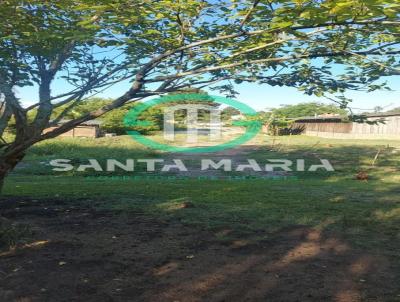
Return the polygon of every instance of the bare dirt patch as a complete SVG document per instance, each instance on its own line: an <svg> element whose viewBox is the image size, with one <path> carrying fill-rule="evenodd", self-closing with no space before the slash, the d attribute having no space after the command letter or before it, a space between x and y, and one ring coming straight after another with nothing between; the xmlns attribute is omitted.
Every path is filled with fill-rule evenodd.
<svg viewBox="0 0 400 302"><path fill-rule="evenodd" d="M217 240L217 233L186 226L177 221L161 220L136 211L129 213L101 210L60 200L9 199L0 202L0 214L10 221L30 225L34 233L32 239L13 250L2 253L0 257L0 301L149 301L153 302L162 301L333 301L396 301L400 299L400 290L392 265L388 259L352 249L350 245L336 236L327 236L303 226L295 226L281 230L258 243L244 237L223 243Z"/></svg>

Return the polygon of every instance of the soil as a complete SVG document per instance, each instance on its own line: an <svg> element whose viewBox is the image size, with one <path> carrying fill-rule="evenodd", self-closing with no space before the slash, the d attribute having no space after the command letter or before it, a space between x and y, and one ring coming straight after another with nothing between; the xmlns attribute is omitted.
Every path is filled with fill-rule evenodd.
<svg viewBox="0 0 400 302"><path fill-rule="evenodd" d="M181 224L179 221L158 219L139 212L128 213L95 209L90 206L82 206L62 200L38 200L15 198L9 198L0 202L0 214L7 219L16 223L29 225L33 233L28 242L0 254L0 302L17 301L21 302L42 301L83 301L87 302L118 301L180 302L203 301L217 302L230 301L400 301L400 287L391 262L383 257L355 250L343 240L333 235L327 236L304 226L295 226L282 230L256 243L243 238L225 242L218 241L218 235L228 234L231 230L220 230L219 234Z"/></svg>

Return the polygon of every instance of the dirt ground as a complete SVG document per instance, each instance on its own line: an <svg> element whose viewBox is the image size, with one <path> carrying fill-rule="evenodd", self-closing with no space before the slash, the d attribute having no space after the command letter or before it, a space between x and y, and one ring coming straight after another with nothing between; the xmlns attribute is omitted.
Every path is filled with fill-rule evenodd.
<svg viewBox="0 0 400 302"><path fill-rule="evenodd" d="M400 301L399 285L389 261L385 258L352 249L349 244L335 236L326 238L316 231L303 226L295 226L280 231L257 244L248 242L245 238L222 243L216 239L218 234L185 226L176 221L161 221L140 213L128 213L97 210L88 206L72 206L68 202L57 200L31 200L18 198L0 201L0 214L11 221L23 224L29 224L34 232L29 242L13 250L0 254L0 302L17 301L23 302L38 301L83 301L87 302L118 301L184 302L199 301L221 302L242 301ZM230 230L219 230L223 233Z"/></svg>

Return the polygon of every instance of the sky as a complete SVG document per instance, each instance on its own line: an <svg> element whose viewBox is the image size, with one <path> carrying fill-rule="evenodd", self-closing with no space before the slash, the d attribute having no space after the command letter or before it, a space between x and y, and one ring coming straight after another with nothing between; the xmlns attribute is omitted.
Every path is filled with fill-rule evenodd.
<svg viewBox="0 0 400 302"><path fill-rule="evenodd" d="M237 100L246 104L258 111L262 110L266 110L279 107L283 105L291 105L303 102L321 102L331 104L333 102L323 98L319 98L314 96L308 96L299 91L295 88L287 87L272 87L266 84L261 85L254 83L244 83L236 86L236 89L239 93ZM350 91L344 95L354 100L350 105L355 113L373 111L374 107L378 106L383 107L386 111L396 107L400 107L400 76L394 76L385 78L393 91L358 92ZM37 101L37 87L27 87L29 88L17 89L17 93L23 104L28 105ZM120 83L98 95L105 98L115 98L119 96L128 89L130 83ZM52 88L53 95L64 92L69 90L62 81L56 81ZM218 95L215 90L209 94Z"/></svg>
<svg viewBox="0 0 400 302"><path fill-rule="evenodd" d="M237 87L240 94L237 99L240 101L246 103L258 110L263 110L278 107L284 105L292 105L304 102L320 102L330 104L334 104L332 101L314 96L308 96L299 91L295 88L287 87L273 87L265 85L252 84L246 84ZM385 111L392 109L396 107L400 107L400 76L394 76L386 79L389 85L393 91L388 91L362 92L350 91L344 94L345 96L350 98L354 101L348 106L356 113L368 111L372 111L375 107L379 106L385 109Z"/></svg>

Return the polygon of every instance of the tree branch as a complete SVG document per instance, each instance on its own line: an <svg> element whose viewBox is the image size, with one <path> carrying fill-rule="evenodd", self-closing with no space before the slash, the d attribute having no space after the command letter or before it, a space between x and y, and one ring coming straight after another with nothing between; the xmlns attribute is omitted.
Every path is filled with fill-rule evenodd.
<svg viewBox="0 0 400 302"><path fill-rule="evenodd" d="M273 62L282 62L303 59L307 59L326 57L347 57L357 55L363 56L374 55L382 56L385 55L391 55L400 54L400 50L396 51L387 52L383 54L380 52L368 52L368 51L349 53L348 51L344 51L327 53L320 53L301 55L297 55L282 57L270 58L254 60L245 60L240 62L217 66L194 70L187 72L179 73L174 75L164 76L160 76L150 80L146 80L146 83L160 82L173 79L181 78L187 76L198 74L202 74L214 71L233 68L245 65L266 63Z"/></svg>
<svg viewBox="0 0 400 302"><path fill-rule="evenodd" d="M245 24L250 18L253 12L256 8L260 2L262 0L254 0L254 2L252 6L247 13L243 19L240 24L240 28L244 28L243 27Z"/></svg>
<svg viewBox="0 0 400 302"><path fill-rule="evenodd" d="M200 46L217 42L224 40L234 39L239 37L261 35L259 34L278 32L282 31L282 28L272 28L274 29L269 29L252 31L248 32L242 31L238 33L231 34L219 36L201 41L195 42L166 52L157 56L152 59L140 69L139 73L145 76L149 70L158 65L161 61L170 56L176 53L193 48ZM296 26L287 28L287 30L303 30L324 27L344 26L357 25L381 24L384 25L400 25L400 22L394 21L374 20L358 21L352 20L354 21L340 22L334 22L322 23L313 25L301 26Z"/></svg>

